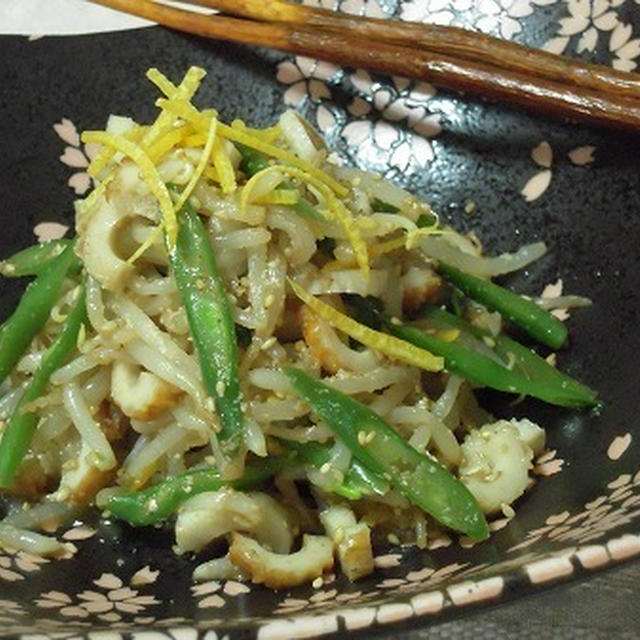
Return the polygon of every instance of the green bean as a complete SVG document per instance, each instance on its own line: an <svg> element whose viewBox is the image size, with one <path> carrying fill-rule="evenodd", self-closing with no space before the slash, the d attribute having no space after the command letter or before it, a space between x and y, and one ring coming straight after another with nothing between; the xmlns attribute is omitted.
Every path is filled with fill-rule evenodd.
<svg viewBox="0 0 640 640"><path fill-rule="evenodd" d="M221 428L217 436L225 468L223 473L236 473L241 466L244 449L244 419L241 402L238 368L238 351L233 318L223 281L218 271L209 237L199 217L187 202L178 214L178 234L175 248L170 255L172 271L185 308L192 337L195 345L206 390L213 401L221 422Z"/></svg>
<svg viewBox="0 0 640 640"><path fill-rule="evenodd" d="M9 487L13 482L24 457L28 451L39 417L36 413L24 410L25 405L39 398L43 393L51 375L64 363L75 348L81 325L85 322L86 312L84 286L82 286L77 301L67 317L60 333L44 355L40 366L27 387L12 416L0 442L0 487Z"/></svg>
<svg viewBox="0 0 640 640"><path fill-rule="evenodd" d="M66 247L68 247L72 240L64 238L33 245L16 253L10 257L0 262L0 273L6 277L38 276L45 268L48 268L52 260L63 252ZM76 266L80 266L79 259Z"/></svg>
<svg viewBox="0 0 640 640"><path fill-rule="evenodd" d="M550 313L533 302L494 283L466 273L443 262L439 262L436 266L437 271L466 295L482 304L492 311L496 311L527 332L531 337L552 348L557 349L563 346L567 338L567 330L564 324Z"/></svg>
<svg viewBox="0 0 640 640"><path fill-rule="evenodd" d="M312 410L346 445L354 456L370 471L383 477L412 502L443 524L478 540L486 539L489 534L488 525L474 497L465 486L434 459L417 451L402 438L379 416L372 410L293 367L285 367L284 371L296 392L307 402Z"/></svg>
<svg viewBox="0 0 640 640"><path fill-rule="evenodd" d="M227 486L240 490L249 490L261 484L275 474L299 463L294 456L267 458L246 467L241 477L231 480L224 480L218 470L212 467L192 469L167 479L144 490L114 495L107 502L105 508L116 517L134 526L143 526L157 524L172 516L186 500L198 494L209 491L216 491Z"/></svg>
<svg viewBox="0 0 640 640"><path fill-rule="evenodd" d="M52 259L48 268L41 273L26 289L16 309L0 328L0 384L11 371L31 342L33 338L44 326L59 295L63 281L67 275L79 262L74 252L75 243L71 242L60 255Z"/></svg>
<svg viewBox="0 0 640 640"><path fill-rule="evenodd" d="M261 154L255 150L241 143L234 143L242 156L241 169L250 177L271 166L268 160ZM311 220L322 222L326 221L324 217L313 205L310 201L300 194L297 202L292 206L296 212ZM281 183L282 189L296 189L291 181L287 180Z"/></svg>
<svg viewBox="0 0 640 640"><path fill-rule="evenodd" d="M446 369L464 378L473 384L506 392L532 396L552 404L569 407L592 407L597 404L596 393L556 369L527 348L504 336L495 336L474 327L460 318L435 307L429 307L424 310L421 317L431 322L434 328L457 329L460 333L455 340L448 341L420 328L392 321L382 313L373 301L356 296L347 296L347 300L356 310L360 321L370 326L381 327L396 337L444 358Z"/></svg>
<svg viewBox="0 0 640 640"><path fill-rule="evenodd" d="M495 336L438 307L430 306L422 310L421 317L442 324L446 327L456 328L481 340L486 345L490 345L494 353L501 359L503 363L533 382L553 386L555 392L550 389L549 394L556 394L564 397L570 401L568 406L594 406L598 404L597 393L550 364L534 351L503 334Z"/></svg>
<svg viewBox="0 0 640 640"><path fill-rule="evenodd" d="M373 197L370 202L371 210L374 212L381 212L396 213L400 211L399 208L376 197Z"/></svg>
<svg viewBox="0 0 640 640"><path fill-rule="evenodd" d="M335 493L350 500L360 499L364 495L384 495L390 489L387 481L382 477L366 468L359 460L353 458L343 478L330 489ZM330 447L316 442L310 442L302 443L280 440L285 448L295 451L301 460L319 470L325 464L330 462L331 456Z"/></svg>

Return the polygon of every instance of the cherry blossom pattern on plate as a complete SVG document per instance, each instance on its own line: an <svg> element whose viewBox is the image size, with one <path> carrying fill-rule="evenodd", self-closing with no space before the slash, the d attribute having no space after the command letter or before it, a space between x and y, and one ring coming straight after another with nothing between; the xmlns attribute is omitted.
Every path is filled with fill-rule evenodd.
<svg viewBox="0 0 640 640"><path fill-rule="evenodd" d="M68 186L72 188L77 196L81 196L87 193L92 185L92 180L86 171L90 161L98 151L95 145L85 145L81 144L79 133L74 123L67 118L62 118L60 122L53 125L54 130L60 139L67 144L59 160L68 167L76 170L68 180Z"/></svg>
<svg viewBox="0 0 640 640"><path fill-rule="evenodd" d="M548 516L543 526L528 531L523 540L509 549L510 553L530 547L542 541L565 544L570 543L584 545L600 539L617 528L627 525L640 517L640 470L634 476L624 472L606 485L608 492L585 503L582 510L572 513L568 510Z"/></svg>
<svg viewBox="0 0 640 640"><path fill-rule="evenodd" d="M62 238L67 232L69 230L69 226L53 221L46 221L38 223L34 226L33 231L39 243L41 243Z"/></svg>
<svg viewBox="0 0 640 640"><path fill-rule="evenodd" d="M92 583L98 588L85 590L77 594L70 595L61 591L54 590L43 593L34 603L40 608L57 610L61 616L76 620L94 616L102 621L112 623L120 622L125 618L145 612L148 608L161 603L152 595L140 595L139 590L126 586L120 578L110 573L104 573Z"/></svg>
<svg viewBox="0 0 640 640"><path fill-rule="evenodd" d="M232 580L221 581L213 580L191 586L191 591L199 609L218 609L224 607L227 603L227 598L234 598L251 592L251 587L247 584Z"/></svg>
<svg viewBox="0 0 640 640"><path fill-rule="evenodd" d="M409 171L424 169L435 156L429 139L441 132L440 115L429 112L429 102L436 92L430 84L394 76L387 85L375 80L365 70L356 70L349 78L358 93L347 108L351 120L343 128L342 135L351 149L359 149L359 155L367 160L367 166L389 175L394 173L405 174Z"/></svg>
<svg viewBox="0 0 640 640"><path fill-rule="evenodd" d="M554 475L560 472L564 466L565 460L557 457L557 449L551 449L544 452L534 461L534 465L532 470L535 475L540 476L549 476Z"/></svg>
<svg viewBox="0 0 640 640"><path fill-rule="evenodd" d="M628 449L632 442L632 437L631 433L627 432L622 435L616 436L607 449L607 455L610 460L615 461L619 460Z"/></svg>
<svg viewBox="0 0 640 640"><path fill-rule="evenodd" d="M542 196L548 189L552 181L553 174L554 152L549 142L544 140L539 143L531 150L530 154L532 161L536 164L539 169L534 175L529 178L521 190L521 194L526 202L533 202ZM586 167L592 163L594 159L594 154L596 147L592 145L585 145L574 148L567 153L567 157L570 163L578 167Z"/></svg>
<svg viewBox="0 0 640 640"><path fill-rule="evenodd" d="M39 571L42 565L50 562L47 559L27 553L23 551L14 551L6 549L0 549L0 581L13 582L24 580L30 574Z"/></svg>
<svg viewBox="0 0 640 640"><path fill-rule="evenodd" d="M479 31L506 39L511 39L524 30L523 19L532 15L536 7L553 4L558 0L410 0L401 4L400 16L402 20L435 24L458 26Z"/></svg>
<svg viewBox="0 0 640 640"><path fill-rule="evenodd" d="M10 600L0 598L0 624L13 623L17 618L26 616L27 613L20 603Z"/></svg>
<svg viewBox="0 0 640 640"><path fill-rule="evenodd" d="M601 40L611 54L611 64L614 68L625 71L633 71L637 66L637 59L640 54L640 38L634 34L633 25L624 23L620 15L620 10L627 0L560 0L566 7L567 15L559 20L558 33L546 43L544 49L556 53L564 53L571 43L575 44L577 53L594 53Z"/></svg>
<svg viewBox="0 0 640 640"><path fill-rule="evenodd" d="M387 81L377 81L361 69L348 74L338 66L306 57L298 56L283 61L278 65L277 79L288 87L284 95L285 104L305 111L324 136L331 141L341 139L347 143L347 151L369 167L390 174L424 169L435 155L428 139L440 133L440 116L430 112L429 102L435 94L435 89L426 83L395 77ZM305 4L327 8L353 14L380 17L387 15L376 0L347 0L328 2L305 0ZM349 84L354 97L347 105L339 105L331 89L342 84ZM381 157L388 159L379 167Z"/></svg>

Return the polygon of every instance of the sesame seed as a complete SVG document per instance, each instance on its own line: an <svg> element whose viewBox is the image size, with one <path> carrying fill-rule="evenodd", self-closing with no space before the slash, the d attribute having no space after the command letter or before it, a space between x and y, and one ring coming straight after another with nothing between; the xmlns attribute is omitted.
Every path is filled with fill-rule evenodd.
<svg viewBox="0 0 640 640"><path fill-rule="evenodd" d="M274 304L275 300L275 296L271 293L266 296L264 303L264 308L267 309L271 307Z"/></svg>
<svg viewBox="0 0 640 640"><path fill-rule="evenodd" d="M395 316L391 318L391 324L395 325L399 325L401 324L401 320Z"/></svg>
<svg viewBox="0 0 640 640"><path fill-rule="evenodd" d="M266 340L260 347L260 351L265 351L272 347L276 342L276 336L272 336Z"/></svg>
<svg viewBox="0 0 640 640"><path fill-rule="evenodd" d="M212 397L207 397L204 403L206 411L213 412L215 411L215 403Z"/></svg>
<svg viewBox="0 0 640 640"><path fill-rule="evenodd" d="M203 290L205 287L205 283L203 279L199 278L195 281L196 288L199 290Z"/></svg>
<svg viewBox="0 0 640 640"><path fill-rule="evenodd" d="M387 540L392 544L398 545L400 544L400 540L396 534L391 533L387 536Z"/></svg>
<svg viewBox="0 0 640 640"><path fill-rule="evenodd" d="M506 503L502 503L500 506L502 512L504 516L510 519L512 519L515 515L515 511L510 505Z"/></svg>
<svg viewBox="0 0 640 640"><path fill-rule="evenodd" d="M366 443L367 434L363 431L362 430L358 432L357 437L358 443L363 447Z"/></svg>
<svg viewBox="0 0 640 640"><path fill-rule="evenodd" d="M220 397L224 396L224 395L226 388L224 381L220 380L216 383L216 394Z"/></svg>
<svg viewBox="0 0 640 640"><path fill-rule="evenodd" d="M328 474L331 470L331 465L329 462L325 462L320 468L320 473L324 474Z"/></svg>
<svg viewBox="0 0 640 640"><path fill-rule="evenodd" d="M322 577L318 577L312 581L312 587L315 589L319 589L323 586L324 582Z"/></svg>
<svg viewBox="0 0 640 640"><path fill-rule="evenodd" d="M344 528L339 526L335 533L334 540L335 544L340 544L344 539L345 535Z"/></svg>
<svg viewBox="0 0 640 640"><path fill-rule="evenodd" d="M365 439L365 443L368 444L369 444L374 440L376 436L376 432L372 430L367 435Z"/></svg>

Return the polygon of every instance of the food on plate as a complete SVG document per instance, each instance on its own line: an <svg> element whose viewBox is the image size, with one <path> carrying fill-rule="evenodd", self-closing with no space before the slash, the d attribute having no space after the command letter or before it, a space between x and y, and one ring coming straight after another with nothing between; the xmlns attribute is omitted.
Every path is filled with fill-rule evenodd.
<svg viewBox="0 0 640 640"><path fill-rule="evenodd" d="M0 543L51 556L66 551L62 543L37 531L46 523L61 522L91 505L134 526L173 526L178 553L210 554L195 570L195 579L236 577L282 589L315 580L337 563L350 581L373 572L373 548L380 540L426 547L431 539L448 530L480 542L489 536L487 517L513 513L512 505L531 484L532 459L544 449L545 430L527 419L497 419L480 406L475 390L485 388L576 409L596 406L596 393L554 367L527 343L556 350L568 340L566 326L541 304L493 283L491 279L524 267L545 253L544 243L530 244L511 254L486 258L477 239L442 224L428 205L376 175L335 164L317 134L296 112L285 111L274 126L254 130L240 121L224 124L213 109L197 109L192 100L205 74L192 67L177 87L155 68L146 75L161 90L156 121L144 126L125 116L111 116L105 131L85 131L83 141L101 146L88 168L95 189L75 206L75 235L27 248L0 264L5 277L33 276L16 309L0 329L0 484L8 508L0 527ZM584 299L564 296L561 305L584 304ZM511 327L527 340L526 345L508 336Z"/></svg>

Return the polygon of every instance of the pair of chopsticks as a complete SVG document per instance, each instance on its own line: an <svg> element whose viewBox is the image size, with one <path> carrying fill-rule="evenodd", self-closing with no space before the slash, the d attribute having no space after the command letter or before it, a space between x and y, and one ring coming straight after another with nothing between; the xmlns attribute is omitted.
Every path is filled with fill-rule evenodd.
<svg viewBox="0 0 640 640"><path fill-rule="evenodd" d="M449 90L460 91L521 106L535 112L584 122L640 131L640 75L618 71L607 67L574 60L459 28L353 16L293 3L285 0L186 0L190 3L221 12L211 15L175 8L153 0L92 0L97 3L148 19L168 27L204 37L272 48L291 53L322 59L342 65L420 79Z"/></svg>

